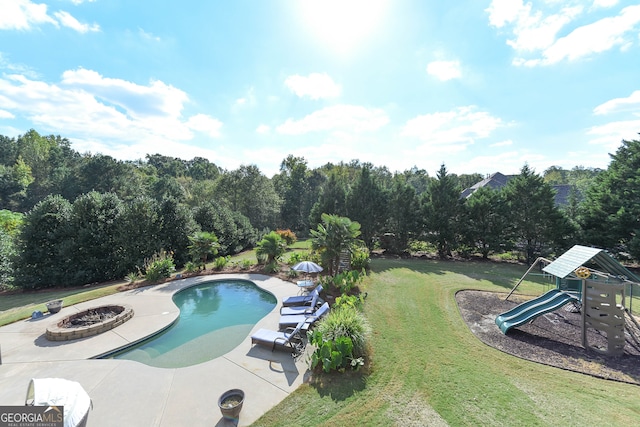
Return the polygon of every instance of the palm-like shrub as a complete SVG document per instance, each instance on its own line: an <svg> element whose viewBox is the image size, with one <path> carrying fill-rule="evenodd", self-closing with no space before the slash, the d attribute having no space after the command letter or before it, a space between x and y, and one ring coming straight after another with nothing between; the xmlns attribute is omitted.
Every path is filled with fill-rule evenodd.
<svg viewBox="0 0 640 427"><path fill-rule="evenodd" d="M271 264L278 260L286 251L287 245L284 239L276 232L272 231L264 236L262 240L257 243L256 251L256 255L259 262L263 262L267 264Z"/></svg>
<svg viewBox="0 0 640 427"><path fill-rule="evenodd" d="M213 233L205 232L198 232L189 237L190 244L188 247L190 253L194 261L198 260L200 268L205 269L208 256L217 254L219 246L218 239Z"/></svg>
<svg viewBox="0 0 640 427"><path fill-rule="evenodd" d="M336 215L322 214L322 223L317 226L317 230L311 230L312 240L312 248L320 253L323 266L327 268L329 275L334 275L338 269L341 253L344 251L352 252L359 242L358 237L360 234L360 224L345 217L341 217Z"/></svg>

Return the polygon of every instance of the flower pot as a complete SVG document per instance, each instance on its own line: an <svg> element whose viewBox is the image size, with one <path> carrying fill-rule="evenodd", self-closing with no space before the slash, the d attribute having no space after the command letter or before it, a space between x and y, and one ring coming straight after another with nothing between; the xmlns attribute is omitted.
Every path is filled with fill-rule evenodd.
<svg viewBox="0 0 640 427"><path fill-rule="evenodd" d="M227 391L221 395L218 401L218 405L222 414L225 419L232 420L237 420L241 411L245 395L243 391L239 389L233 389Z"/></svg>
<svg viewBox="0 0 640 427"><path fill-rule="evenodd" d="M59 312L61 309L63 304L63 300L56 300L46 303L46 306L49 312L49 313L53 314Z"/></svg>

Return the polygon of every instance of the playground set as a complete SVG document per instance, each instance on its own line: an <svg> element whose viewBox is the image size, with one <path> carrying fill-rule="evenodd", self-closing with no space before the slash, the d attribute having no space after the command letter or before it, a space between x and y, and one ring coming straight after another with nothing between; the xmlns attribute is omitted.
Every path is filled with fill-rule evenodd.
<svg viewBox="0 0 640 427"><path fill-rule="evenodd" d="M532 322L539 316L552 312L570 303L569 309L580 312L582 317L582 344L584 348L608 355L620 355L624 352L625 338L625 322L633 322L637 331L639 325L629 311L633 300L633 285L640 282L638 278L603 250L577 245L553 261L540 257L529 268L507 296L507 301L527 275L542 264L542 274L555 281L555 287L536 298L531 299L496 317L495 322L504 335L511 329ZM590 344L588 340L588 330L593 330L606 338L606 348ZM625 305L625 294L629 295L629 310Z"/></svg>

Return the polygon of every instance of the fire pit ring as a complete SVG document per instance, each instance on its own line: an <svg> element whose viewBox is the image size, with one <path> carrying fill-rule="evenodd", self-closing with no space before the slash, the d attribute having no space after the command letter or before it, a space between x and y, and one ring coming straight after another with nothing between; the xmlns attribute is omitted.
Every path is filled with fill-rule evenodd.
<svg viewBox="0 0 640 427"><path fill-rule="evenodd" d="M47 328L46 333L46 338L51 341L66 341L93 336L110 330L120 325L130 319L134 314L133 308L127 304L120 305L112 304L90 308L66 317Z"/></svg>

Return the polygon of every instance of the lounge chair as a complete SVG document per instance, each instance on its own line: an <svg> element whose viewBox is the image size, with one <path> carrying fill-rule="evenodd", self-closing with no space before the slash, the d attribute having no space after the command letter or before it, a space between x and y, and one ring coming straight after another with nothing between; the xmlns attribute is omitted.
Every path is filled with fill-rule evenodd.
<svg viewBox="0 0 640 427"><path fill-rule="evenodd" d="M313 298L308 306L285 306L281 307L280 312L281 315L285 315L308 314L312 314L316 309L320 299L318 292L314 292Z"/></svg>
<svg viewBox="0 0 640 427"><path fill-rule="evenodd" d="M323 289L322 285L318 284L308 295L302 295L290 296L283 299L282 303L283 307L296 306L306 306L310 305L313 298L315 294L319 294Z"/></svg>
<svg viewBox="0 0 640 427"><path fill-rule="evenodd" d="M251 340L252 344L256 344L271 347L272 352L276 349L292 352L295 356L304 350L304 342L301 333L301 331L305 323L304 321L300 321L294 328L289 328L284 331L276 331L265 329L260 329L251 336Z"/></svg>
<svg viewBox="0 0 640 427"><path fill-rule="evenodd" d="M306 330L329 311L329 306L327 302L325 303L313 312L314 313L308 314L281 315L279 322L279 329L283 330L289 327L292 327L299 324L300 322L304 322L301 330Z"/></svg>

